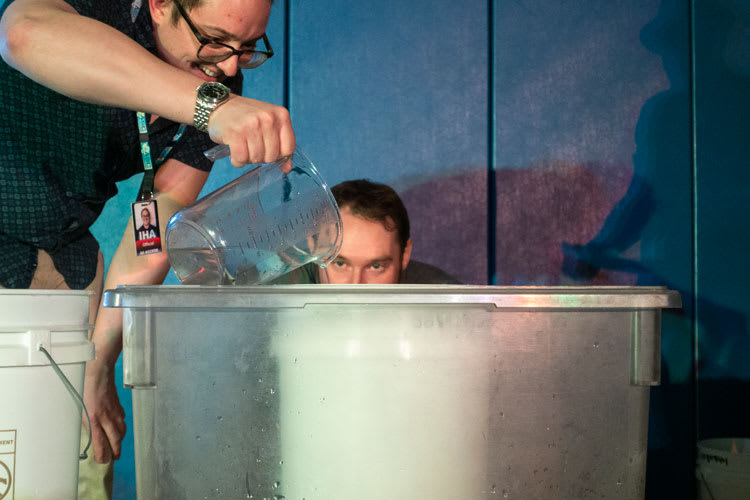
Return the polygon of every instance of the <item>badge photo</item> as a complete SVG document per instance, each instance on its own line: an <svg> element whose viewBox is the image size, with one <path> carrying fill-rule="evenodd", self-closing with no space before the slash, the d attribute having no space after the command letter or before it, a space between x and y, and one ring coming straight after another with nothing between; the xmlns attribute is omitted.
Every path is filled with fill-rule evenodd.
<svg viewBox="0 0 750 500"><path fill-rule="evenodd" d="M134 234L137 256L145 255L162 251L156 200L150 200L136 202L132 204L134 230Z"/></svg>

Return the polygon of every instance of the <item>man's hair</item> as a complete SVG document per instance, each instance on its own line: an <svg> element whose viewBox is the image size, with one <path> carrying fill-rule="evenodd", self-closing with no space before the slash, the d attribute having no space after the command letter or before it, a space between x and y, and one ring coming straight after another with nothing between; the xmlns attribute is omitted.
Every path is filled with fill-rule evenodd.
<svg viewBox="0 0 750 500"><path fill-rule="evenodd" d="M178 0L186 12L190 13L194 9L198 7L202 2L202 0ZM177 8L173 8L171 15L171 23L173 26L177 24L181 16L178 11ZM269 4L273 4L274 0L269 0Z"/></svg>
<svg viewBox="0 0 750 500"><path fill-rule="evenodd" d="M398 240L403 252L410 237L410 227L407 210L399 196L390 186L379 183L375 183L365 179L359 179L342 182L331 189L333 194L340 209L348 208L352 214L368 220L380 222L389 231L396 231Z"/></svg>

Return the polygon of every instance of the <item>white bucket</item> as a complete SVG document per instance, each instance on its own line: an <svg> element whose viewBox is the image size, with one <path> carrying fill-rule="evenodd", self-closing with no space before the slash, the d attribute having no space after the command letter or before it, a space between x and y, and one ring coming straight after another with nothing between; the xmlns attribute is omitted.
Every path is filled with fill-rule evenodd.
<svg viewBox="0 0 750 500"><path fill-rule="evenodd" d="M94 357L94 345L88 341L90 291L18 290L2 289L0 293L0 500L44 499L49 500L68 500L77 498L77 487L82 409L58 376L40 346L46 350L78 393L82 394L85 363Z"/></svg>
<svg viewBox="0 0 750 500"><path fill-rule="evenodd" d="M698 482L698 500L747 500L750 496L750 438L726 438L706 440L698 442L698 449L696 471L696 475Z"/></svg>

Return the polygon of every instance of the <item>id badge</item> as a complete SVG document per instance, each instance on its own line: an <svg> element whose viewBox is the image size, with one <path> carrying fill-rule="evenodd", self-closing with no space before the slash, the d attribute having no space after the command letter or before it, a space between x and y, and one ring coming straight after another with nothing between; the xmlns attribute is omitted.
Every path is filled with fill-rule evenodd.
<svg viewBox="0 0 750 500"><path fill-rule="evenodd" d="M136 247L136 254L140 256L154 253L158 253L162 251L159 226L157 204L155 199L139 201L132 204L135 243Z"/></svg>

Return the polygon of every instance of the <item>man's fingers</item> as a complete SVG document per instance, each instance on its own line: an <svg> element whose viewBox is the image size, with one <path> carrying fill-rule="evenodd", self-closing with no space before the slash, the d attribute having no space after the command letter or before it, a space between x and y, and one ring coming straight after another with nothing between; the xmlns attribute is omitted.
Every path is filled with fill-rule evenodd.
<svg viewBox="0 0 750 500"><path fill-rule="evenodd" d="M280 152L280 139L278 134L274 129L273 133L264 134L263 138L264 142L264 156L263 163L270 163L275 161L281 157Z"/></svg>
<svg viewBox="0 0 750 500"><path fill-rule="evenodd" d="M101 426L92 423L92 442L91 449L93 450L94 458L98 463L106 463L110 461L112 454L108 438L107 437Z"/></svg>
<svg viewBox="0 0 750 500"><path fill-rule="evenodd" d="M279 157L290 156L296 148L296 137L289 119L282 125L279 135Z"/></svg>
<svg viewBox="0 0 750 500"><path fill-rule="evenodd" d="M109 445L113 459L119 459L121 450L121 443L125 430L125 426L124 422L119 422L108 420L101 425L106 435L106 439Z"/></svg>
<svg viewBox="0 0 750 500"><path fill-rule="evenodd" d="M286 174L287 174L291 171L293 167L291 158L288 158L280 167L281 171Z"/></svg>
<svg viewBox="0 0 750 500"><path fill-rule="evenodd" d="M209 133L213 140L229 145L231 152L230 161L236 167L248 164L271 163L294 152L296 141L288 110L282 107L243 97L235 97L215 110L209 123Z"/></svg>

